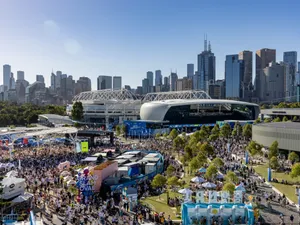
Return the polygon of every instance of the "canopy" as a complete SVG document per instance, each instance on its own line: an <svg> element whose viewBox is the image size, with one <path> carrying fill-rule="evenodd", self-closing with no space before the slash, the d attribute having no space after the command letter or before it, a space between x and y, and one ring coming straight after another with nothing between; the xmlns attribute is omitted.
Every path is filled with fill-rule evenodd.
<svg viewBox="0 0 300 225"><path fill-rule="evenodd" d="M19 203L24 202L33 197L33 194L29 193L24 193L24 195L21 195L15 198L10 202L14 203Z"/></svg>
<svg viewBox="0 0 300 225"><path fill-rule="evenodd" d="M17 177L18 176L18 172L14 170L11 171L8 172L8 174L7 172L5 176L9 178Z"/></svg>
<svg viewBox="0 0 300 225"><path fill-rule="evenodd" d="M191 181L197 183L201 183L205 182L205 179L201 177L195 177L191 179Z"/></svg>
<svg viewBox="0 0 300 225"><path fill-rule="evenodd" d="M207 172L206 171L206 168L203 167L199 169L198 172L203 173Z"/></svg>
<svg viewBox="0 0 300 225"><path fill-rule="evenodd" d="M216 185L215 184L210 182L205 182L207 183L202 184L202 187L207 188L216 188Z"/></svg>
<svg viewBox="0 0 300 225"><path fill-rule="evenodd" d="M235 189L236 191L240 191L245 192L246 190L242 184L240 184L236 186Z"/></svg>
<svg viewBox="0 0 300 225"><path fill-rule="evenodd" d="M190 189L186 188L182 189L178 191L180 194L191 194L192 192Z"/></svg>
<svg viewBox="0 0 300 225"><path fill-rule="evenodd" d="M217 179L223 179L224 177L225 176L221 173L218 173L216 176Z"/></svg>

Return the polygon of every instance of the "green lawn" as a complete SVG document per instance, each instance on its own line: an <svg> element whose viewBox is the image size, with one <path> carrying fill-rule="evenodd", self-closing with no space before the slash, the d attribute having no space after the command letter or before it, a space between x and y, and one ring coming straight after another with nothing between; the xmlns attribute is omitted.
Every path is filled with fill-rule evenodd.
<svg viewBox="0 0 300 225"><path fill-rule="evenodd" d="M297 197L295 194L295 187L292 185L288 185L277 183L275 183L271 182L272 185L282 193L283 193L291 200L296 203L298 202ZM298 182L300 182L300 178L299 177L295 178L292 178L288 175L283 173L273 172L272 173L272 178L275 178L279 180L279 181L284 180L286 180L291 183ZM269 165L265 164L263 165L259 165L254 167L254 168L256 172L267 180L268 176L267 172L268 166Z"/></svg>
<svg viewBox="0 0 300 225"><path fill-rule="evenodd" d="M180 206L177 210L175 207L171 207L167 205L167 195L168 194L164 193L159 196L154 196L148 197L143 200L139 201L143 204L149 206L153 210L159 213L160 212L165 212L166 218L169 214L173 220L178 220L181 218L176 217L176 213L178 209L180 213ZM171 191L169 195L171 199L177 196L182 196L178 193L172 192Z"/></svg>

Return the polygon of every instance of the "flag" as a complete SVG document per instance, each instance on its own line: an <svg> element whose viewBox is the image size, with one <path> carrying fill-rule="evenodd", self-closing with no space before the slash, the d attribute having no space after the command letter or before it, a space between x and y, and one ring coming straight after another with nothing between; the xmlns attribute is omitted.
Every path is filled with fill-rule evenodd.
<svg viewBox="0 0 300 225"><path fill-rule="evenodd" d="M28 139L27 138L23 138L23 144L28 144Z"/></svg>
<svg viewBox="0 0 300 225"><path fill-rule="evenodd" d="M18 165L19 169L20 171L21 169L21 162L19 158L19 167Z"/></svg>

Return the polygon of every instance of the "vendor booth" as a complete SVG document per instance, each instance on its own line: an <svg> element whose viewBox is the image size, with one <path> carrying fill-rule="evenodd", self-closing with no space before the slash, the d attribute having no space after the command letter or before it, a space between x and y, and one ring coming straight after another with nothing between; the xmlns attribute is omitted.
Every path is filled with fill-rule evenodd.
<svg viewBox="0 0 300 225"><path fill-rule="evenodd" d="M122 193L123 197L128 200L129 205L129 209L132 210L133 210L133 208L137 205L138 197L137 189L132 187L125 187L124 189L123 187Z"/></svg>
<svg viewBox="0 0 300 225"><path fill-rule="evenodd" d="M2 199L7 200L14 198L20 195L23 195L25 190L25 179L12 177L5 177L0 183L2 184L3 188L3 193L1 197Z"/></svg>

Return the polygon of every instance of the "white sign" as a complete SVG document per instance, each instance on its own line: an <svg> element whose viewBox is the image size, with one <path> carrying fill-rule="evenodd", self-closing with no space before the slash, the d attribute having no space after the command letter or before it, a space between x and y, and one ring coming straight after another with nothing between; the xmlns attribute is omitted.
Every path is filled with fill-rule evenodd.
<svg viewBox="0 0 300 225"><path fill-rule="evenodd" d="M209 203L217 203L217 192L215 191L209 191Z"/></svg>
<svg viewBox="0 0 300 225"><path fill-rule="evenodd" d="M228 201L228 199L230 196L228 191L222 191L221 194L221 203L227 203Z"/></svg>
<svg viewBox="0 0 300 225"><path fill-rule="evenodd" d="M234 194L234 203L242 203L242 197L243 199L242 191L235 191Z"/></svg>
<svg viewBox="0 0 300 225"><path fill-rule="evenodd" d="M198 191L196 194L196 203L203 203L204 201L204 191Z"/></svg>

